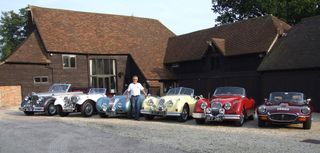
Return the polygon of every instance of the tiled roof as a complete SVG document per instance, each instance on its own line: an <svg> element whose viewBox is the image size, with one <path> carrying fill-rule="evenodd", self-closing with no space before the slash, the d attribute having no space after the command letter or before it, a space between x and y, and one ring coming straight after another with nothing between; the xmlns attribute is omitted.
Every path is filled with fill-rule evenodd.
<svg viewBox="0 0 320 153"><path fill-rule="evenodd" d="M23 63L42 64L46 64L50 63L50 61L44 54L43 50L39 44L40 44L39 38L36 33L37 32L32 32L28 37L5 61L7 63Z"/></svg>
<svg viewBox="0 0 320 153"><path fill-rule="evenodd" d="M229 56L254 53L267 52L274 40L277 35L289 30L291 26L271 15L267 15L262 17L246 20L207 29L198 31L183 35L170 38L168 43L167 52L165 58L165 63L172 63L186 61L197 60L201 59L208 47L212 43L221 51L224 56Z"/></svg>
<svg viewBox="0 0 320 153"><path fill-rule="evenodd" d="M278 42L274 46L270 53L266 55L258 69L259 71L278 70L302 69L311 68L320 68L320 16L313 16L315 17L310 17L302 20L302 21L292 28L290 32L284 37L280 38Z"/></svg>
<svg viewBox="0 0 320 153"><path fill-rule="evenodd" d="M163 64L168 38L175 35L157 20L151 19L126 16L81 12L65 10L53 9L31 6L31 10L33 21L36 25L44 44L44 45L48 52L65 53L92 54L104 54L131 55L133 59L147 79L163 79L168 78L172 75L164 68Z"/></svg>

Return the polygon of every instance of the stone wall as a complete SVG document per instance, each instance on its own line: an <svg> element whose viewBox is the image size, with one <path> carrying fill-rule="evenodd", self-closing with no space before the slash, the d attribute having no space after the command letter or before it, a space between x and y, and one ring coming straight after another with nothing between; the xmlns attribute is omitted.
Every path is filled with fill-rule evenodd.
<svg viewBox="0 0 320 153"><path fill-rule="evenodd" d="M16 106L18 107L20 105L22 97L21 96L21 86L0 86L0 107L7 107Z"/></svg>

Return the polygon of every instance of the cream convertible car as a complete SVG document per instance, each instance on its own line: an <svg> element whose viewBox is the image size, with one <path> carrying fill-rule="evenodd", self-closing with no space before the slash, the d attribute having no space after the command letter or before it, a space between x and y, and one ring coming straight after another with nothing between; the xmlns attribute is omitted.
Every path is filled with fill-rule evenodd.
<svg viewBox="0 0 320 153"><path fill-rule="evenodd" d="M150 96L144 100L142 105L141 114L143 114L146 120L152 120L155 116L159 116L163 117L168 116L172 116L177 117L179 122L184 122L189 118L187 117L191 116L194 109L195 104L197 100L194 97L194 90L190 88L180 87L176 87L178 88L173 88L169 90L165 96L159 98Z"/></svg>

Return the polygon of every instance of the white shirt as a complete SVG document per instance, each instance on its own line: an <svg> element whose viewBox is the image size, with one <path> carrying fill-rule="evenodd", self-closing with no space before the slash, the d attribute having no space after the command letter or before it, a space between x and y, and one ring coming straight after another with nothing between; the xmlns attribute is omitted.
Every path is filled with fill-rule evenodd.
<svg viewBox="0 0 320 153"><path fill-rule="evenodd" d="M129 89L127 89L131 96L137 96L141 94L141 90L144 90L144 87L139 83L133 84L135 83L131 83L128 88Z"/></svg>

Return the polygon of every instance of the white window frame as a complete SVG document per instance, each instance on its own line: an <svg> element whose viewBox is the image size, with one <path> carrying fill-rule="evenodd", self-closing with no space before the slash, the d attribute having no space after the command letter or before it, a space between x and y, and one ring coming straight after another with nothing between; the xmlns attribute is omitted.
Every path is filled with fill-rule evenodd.
<svg viewBox="0 0 320 153"><path fill-rule="evenodd" d="M113 74L97 75L93 75L92 68L93 63L92 62L93 60L97 60L100 58L94 58L92 59L89 60L90 77L89 75L90 79L90 86L93 86L92 81L93 81L93 77L97 77L108 78L115 77L115 87L114 89L110 89L110 87L106 87L109 92L114 92L114 94L117 90L117 81L118 83L116 71L117 68L116 63L117 65L117 61L116 59L102 58L100 59L105 60L112 60L113 65L112 69L113 67Z"/></svg>
<svg viewBox="0 0 320 153"><path fill-rule="evenodd" d="M34 84L48 84L49 82L49 77L47 76L34 76L33 79ZM47 79L47 82L42 82L42 79L45 78ZM36 82L35 78L36 80L36 78L40 78L40 82Z"/></svg>
<svg viewBox="0 0 320 153"><path fill-rule="evenodd" d="M77 67L77 60L76 55L67 54L63 54L62 57L62 65L63 69L76 69ZM65 67L64 64L64 57L68 57L68 61L69 67ZM71 58L74 57L75 59L75 67L71 67L71 62L70 58Z"/></svg>

